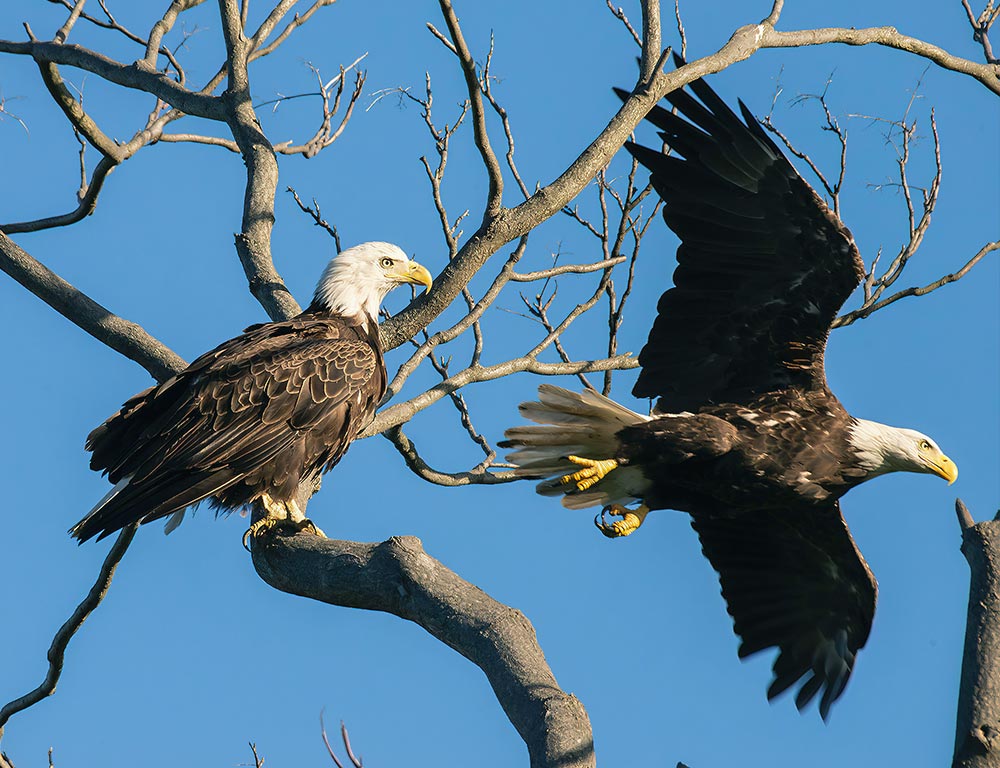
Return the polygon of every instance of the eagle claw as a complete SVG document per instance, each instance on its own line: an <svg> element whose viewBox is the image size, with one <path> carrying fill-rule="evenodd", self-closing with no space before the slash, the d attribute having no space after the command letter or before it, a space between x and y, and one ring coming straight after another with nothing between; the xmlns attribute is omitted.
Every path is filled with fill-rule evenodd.
<svg viewBox="0 0 1000 768"><path fill-rule="evenodd" d="M607 538L616 538L630 535L641 526L650 510L645 504L641 504L637 509L631 510L619 504L612 504L604 507L594 520L595 525ZM615 517L621 517L622 519L609 522L605 518L606 514L610 514Z"/></svg>
<svg viewBox="0 0 1000 768"><path fill-rule="evenodd" d="M286 518L264 517L253 523L244 534L242 541L244 548L250 551L249 542L251 538L255 539L272 533L279 529L290 530L293 535L303 531L323 538L327 538L324 532L309 519L291 520Z"/></svg>
<svg viewBox="0 0 1000 768"><path fill-rule="evenodd" d="M613 470L619 466L619 462L615 459L597 460L572 455L565 457L571 462L582 467L579 471L561 477L560 482L565 485L575 485L577 491L585 491L597 483Z"/></svg>

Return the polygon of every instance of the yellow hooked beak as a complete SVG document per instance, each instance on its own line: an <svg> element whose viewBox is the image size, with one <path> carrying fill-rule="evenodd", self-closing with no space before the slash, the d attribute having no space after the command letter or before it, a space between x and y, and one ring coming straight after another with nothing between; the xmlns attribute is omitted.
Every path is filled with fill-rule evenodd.
<svg viewBox="0 0 1000 768"><path fill-rule="evenodd" d="M940 477L948 481L949 486L955 482L958 476L958 470L957 466L952 460L939 451L936 455L927 457L925 460L931 473L935 474Z"/></svg>
<svg viewBox="0 0 1000 768"><path fill-rule="evenodd" d="M425 286L426 291L430 289L432 285L432 277L428 270L423 266L411 260L406 266L401 266L401 271L388 273L388 277L396 280L401 283L419 284Z"/></svg>

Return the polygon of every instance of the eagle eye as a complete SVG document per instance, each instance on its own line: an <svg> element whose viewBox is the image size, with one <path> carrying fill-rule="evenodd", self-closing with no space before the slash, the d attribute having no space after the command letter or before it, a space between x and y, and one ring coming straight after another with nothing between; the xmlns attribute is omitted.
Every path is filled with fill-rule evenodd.
<svg viewBox="0 0 1000 768"><path fill-rule="evenodd" d="M387 269L393 267L394 263L393 259L387 257L382 259L380 263L382 267Z"/></svg>
<svg viewBox="0 0 1000 768"><path fill-rule="evenodd" d="M924 439L919 442L918 445L919 449L924 450L930 450L931 446L928 440Z"/></svg>

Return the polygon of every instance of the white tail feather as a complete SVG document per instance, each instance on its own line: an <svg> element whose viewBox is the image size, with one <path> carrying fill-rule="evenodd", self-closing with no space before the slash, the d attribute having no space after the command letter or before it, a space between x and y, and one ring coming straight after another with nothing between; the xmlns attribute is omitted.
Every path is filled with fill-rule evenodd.
<svg viewBox="0 0 1000 768"><path fill-rule="evenodd" d="M103 507L120 493L129 483L134 475L129 475L118 481L87 514L77 525L81 525L100 511Z"/></svg>
<svg viewBox="0 0 1000 768"><path fill-rule="evenodd" d="M518 426L506 430L506 445L515 449L506 459L517 465L516 473L524 477L549 478L537 486L538 493L549 496L563 495L562 504L571 509L635 501L648 484L640 470L629 466L616 469L586 491L576 491L572 485L560 483L560 477L577 471L580 467L566 458L571 455L594 459L607 459L617 455L619 446L616 435L622 428L649 420L647 416L641 415L593 391L575 392L544 383L538 389L539 401L523 403L518 408L523 416L543 426Z"/></svg>

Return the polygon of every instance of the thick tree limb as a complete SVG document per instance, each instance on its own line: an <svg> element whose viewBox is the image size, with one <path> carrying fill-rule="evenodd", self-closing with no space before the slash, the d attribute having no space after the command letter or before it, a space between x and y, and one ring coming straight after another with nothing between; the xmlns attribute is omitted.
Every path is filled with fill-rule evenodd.
<svg viewBox="0 0 1000 768"><path fill-rule="evenodd" d="M876 44L916 54L933 62L942 68L968 75L978 80L995 93L1000 95L1000 64L981 64L956 56L930 43L903 34L891 26L861 29L830 28L792 31L779 31L761 26L765 30L760 41L760 48L800 47L836 43L858 46Z"/></svg>
<svg viewBox="0 0 1000 768"><path fill-rule="evenodd" d="M662 65L662 57L663 53L661 39L660 5L659 0L644 0L641 4L643 29L642 42L642 53L640 63L640 78L642 82L650 81L655 73L657 67Z"/></svg>
<svg viewBox="0 0 1000 768"><path fill-rule="evenodd" d="M278 168L274 149L260 127L251 99L249 75L247 67L253 44L242 33L240 8L236 0L218 0L226 45L228 66L228 86L223 98L227 120L247 167L247 182L245 191L242 230L235 238L236 247L252 293L273 320L287 319L299 313L301 308L288 290L274 266L270 248L274 219L274 202L278 179Z"/></svg>
<svg viewBox="0 0 1000 768"><path fill-rule="evenodd" d="M957 499L956 506L962 531L961 550L969 565L971 573L967 620L957 716L956 739L953 768L1000 768L1000 512L994 520L976 524L962 501Z"/></svg>
<svg viewBox="0 0 1000 768"><path fill-rule="evenodd" d="M412 621L483 669L504 711L528 747L531 768L594 766L593 742L589 719L580 701L560 689L537 642L533 627L521 612L496 602L480 589L456 575L426 553L415 537L394 537L378 545L333 540L307 535L270 537L263 546L253 542L253 563L261 578L276 589L334 605L386 612Z"/></svg>
<svg viewBox="0 0 1000 768"><path fill-rule="evenodd" d="M47 62L71 66L91 72L108 81L127 88L145 91L152 94L185 113L213 120L222 121L226 119L225 111L220 100L216 97L187 90L166 74L148 68L142 60L130 65L124 65L101 54L79 46L37 41L20 42L0 40L0 53L7 53L32 56L39 63Z"/></svg>
<svg viewBox="0 0 1000 768"><path fill-rule="evenodd" d="M0 231L0 268L62 315L100 341L126 357L138 363L158 380L162 381L185 367L185 361L139 326L116 315L84 294L36 260Z"/></svg>

